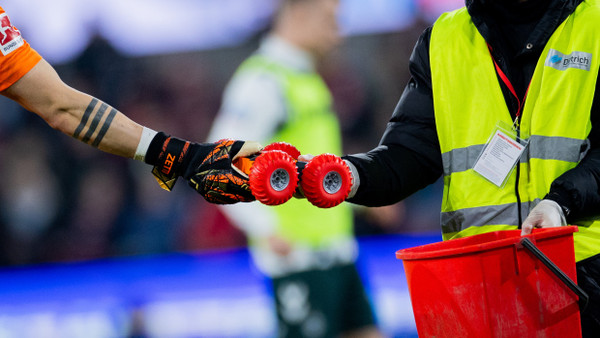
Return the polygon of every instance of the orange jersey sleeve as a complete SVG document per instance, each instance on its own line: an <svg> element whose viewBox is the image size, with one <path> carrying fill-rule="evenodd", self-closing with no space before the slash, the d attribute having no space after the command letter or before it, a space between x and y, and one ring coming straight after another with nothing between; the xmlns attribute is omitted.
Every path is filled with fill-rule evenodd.
<svg viewBox="0 0 600 338"><path fill-rule="evenodd" d="M9 17L0 6L0 91L4 90L12 85L28 72L41 60L41 56L23 39L19 30L11 24Z"/></svg>

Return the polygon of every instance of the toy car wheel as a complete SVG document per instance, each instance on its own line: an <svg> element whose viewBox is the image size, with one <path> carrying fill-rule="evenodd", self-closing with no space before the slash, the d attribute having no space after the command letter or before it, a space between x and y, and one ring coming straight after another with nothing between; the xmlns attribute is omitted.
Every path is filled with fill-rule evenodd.
<svg viewBox="0 0 600 338"><path fill-rule="evenodd" d="M294 159L287 153L280 150L270 150L259 155L255 160L250 170L249 177L249 183L252 193L257 200L264 204L271 205L278 205L286 202L292 197L298 184L298 174Z"/></svg>
<svg viewBox="0 0 600 338"><path fill-rule="evenodd" d="M315 157L307 163L302 173L301 187L306 198L314 205L321 208L328 208L333 207L343 202L347 197L351 188L351 177L350 170L346 163L340 158L331 154L323 154Z"/></svg>
<svg viewBox="0 0 600 338"><path fill-rule="evenodd" d="M264 147L262 151L265 152L273 150L279 150L284 152L290 155L293 159L297 160L298 158L301 154L299 150L293 145L289 143L285 142L276 142L268 145Z"/></svg>

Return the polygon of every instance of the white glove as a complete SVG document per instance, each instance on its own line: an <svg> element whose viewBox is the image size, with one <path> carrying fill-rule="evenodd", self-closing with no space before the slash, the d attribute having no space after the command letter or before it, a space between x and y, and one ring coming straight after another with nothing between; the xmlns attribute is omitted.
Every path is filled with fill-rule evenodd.
<svg viewBox="0 0 600 338"><path fill-rule="evenodd" d="M522 224L522 236L530 234L534 228L560 227L566 225L566 219L562 209L559 204L552 200L544 199L532 209L528 216Z"/></svg>
<svg viewBox="0 0 600 338"><path fill-rule="evenodd" d="M355 165L351 162L347 160L343 160L348 166L350 168L352 180L351 185L352 183L351 189L347 198L351 198L354 197L360 185L360 177L358 173L358 171Z"/></svg>

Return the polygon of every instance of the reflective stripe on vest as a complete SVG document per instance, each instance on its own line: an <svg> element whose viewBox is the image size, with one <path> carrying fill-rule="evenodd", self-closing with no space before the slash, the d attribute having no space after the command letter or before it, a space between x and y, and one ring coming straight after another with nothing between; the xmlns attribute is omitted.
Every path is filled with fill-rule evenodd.
<svg viewBox="0 0 600 338"><path fill-rule="evenodd" d="M491 225L514 226L514 215L518 212L517 208L519 205L516 203L510 203L506 204L477 207L442 213L442 231L447 238L462 237L457 235L462 229L462 224L468 224L475 227L481 227ZM537 199L532 202L525 202L520 204L520 210L523 214L527 214L532 207L541 200Z"/></svg>
<svg viewBox="0 0 600 338"><path fill-rule="evenodd" d="M527 163L529 157L533 158L571 162L578 162L582 159L589 147L589 140L583 140L540 136L534 135L529 138L529 144L528 153L524 153L520 160L521 163ZM480 144L464 148L454 149L448 152L442 154L444 175L449 175L453 173L469 170L473 167L478 157L483 150L484 145ZM578 152L571 151L578 147L582 150Z"/></svg>
<svg viewBox="0 0 600 338"><path fill-rule="evenodd" d="M597 0L583 2L555 31L542 52L535 69L521 116L520 129L524 135L530 135L528 147L521 157L517 170L513 170L503 187L499 188L474 172L472 167L495 128L501 122L510 126L513 122L508 110L486 42L473 24L465 8L442 15L433 26L430 49L430 56L435 115L444 168L444 193L442 205L442 230L444 239L459 237L518 226L519 212L523 218L548 192L552 182L564 172L576 166L589 148L588 135L591 129L590 114L598 72L600 56L600 42L597 37L600 27L600 8ZM575 234L576 256L578 260L600 253L600 223L580 224L579 233ZM521 203L518 205L516 189L517 184Z"/></svg>

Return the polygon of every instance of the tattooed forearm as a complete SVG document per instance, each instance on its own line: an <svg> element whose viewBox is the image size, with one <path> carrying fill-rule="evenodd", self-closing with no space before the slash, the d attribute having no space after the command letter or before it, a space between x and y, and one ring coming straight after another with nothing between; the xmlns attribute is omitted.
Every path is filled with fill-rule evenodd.
<svg viewBox="0 0 600 338"><path fill-rule="evenodd" d="M78 126L73 134L73 137L93 146L98 147L102 139L110 127L117 110L102 102L95 98L93 98L84 113ZM97 131L99 126L100 126L99 131ZM106 113L108 109L108 115Z"/></svg>

